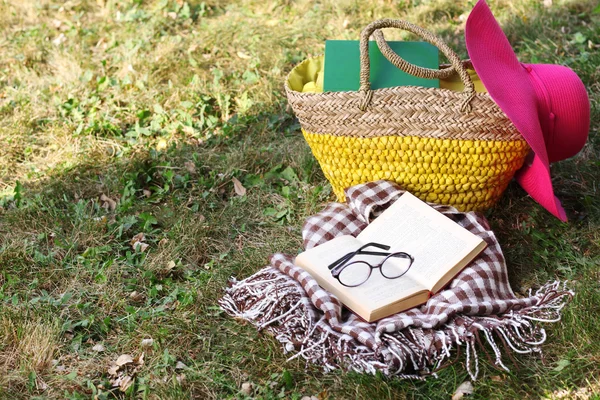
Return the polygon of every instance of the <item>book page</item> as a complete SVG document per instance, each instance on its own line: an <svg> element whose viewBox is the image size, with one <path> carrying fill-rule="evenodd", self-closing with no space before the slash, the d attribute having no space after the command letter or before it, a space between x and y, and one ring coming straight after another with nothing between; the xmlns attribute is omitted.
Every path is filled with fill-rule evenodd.
<svg viewBox="0 0 600 400"><path fill-rule="evenodd" d="M430 290L454 267L484 241L407 192L359 234L357 238L363 243L374 242L385 244L391 246L390 252L406 252L413 257L414 261L407 275L423 284Z"/></svg>
<svg viewBox="0 0 600 400"><path fill-rule="evenodd" d="M326 272L330 275L331 274L327 267L336 260L348 253L357 249L362 245L358 239L350 235L342 235L299 254L295 259L295 263L305 269L309 268L321 272Z"/></svg>
<svg viewBox="0 0 600 400"><path fill-rule="evenodd" d="M427 291L428 287L424 285L418 280L408 274L396 279L388 279L382 276L379 267L372 270L369 280L360 286L352 288L346 288L351 295L363 299L364 304L370 309L374 310L386 305L411 296L419 292ZM383 259L382 257L360 256L356 259L368 261L373 266L378 265Z"/></svg>
<svg viewBox="0 0 600 400"><path fill-rule="evenodd" d="M406 276L396 279L388 279L382 276L379 268L372 269L369 279L362 285L355 287L346 287L333 277L328 267L332 263L348 253L356 250L363 245L357 238L348 235L336 238L298 255L295 260L295 264L309 272L318 282L320 286L337 296L344 304L366 319L372 311L429 289L413 278ZM351 261L366 261L375 267L385 258L378 256L360 255L354 257ZM384 251L377 249L369 249L377 251Z"/></svg>

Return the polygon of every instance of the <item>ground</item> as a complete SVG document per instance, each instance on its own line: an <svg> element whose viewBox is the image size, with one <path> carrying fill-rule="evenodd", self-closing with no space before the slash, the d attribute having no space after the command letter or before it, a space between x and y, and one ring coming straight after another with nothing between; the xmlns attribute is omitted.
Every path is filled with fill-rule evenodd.
<svg viewBox="0 0 600 400"><path fill-rule="evenodd" d="M322 54L325 39L356 39L362 27L377 18L404 18L439 33L464 57L463 24L474 1L456 2L451 0L295 1L71 0L0 0L0 399L179 398L245 398L250 383L255 398L388 398L447 399L468 376L461 362L441 372L439 378L418 382L338 371L329 374L297 360L287 362L276 340L224 314L217 305L230 276L243 278L260 269L274 251L297 253L301 247L300 227L304 219L335 199L287 106L282 84L291 67L308 56ZM549 280L567 280L576 294L560 322L549 327L544 356L518 356L510 374L485 363L472 399L549 398L600 398L600 318L600 203L598 194L600 158L600 7L591 0L500 0L489 2L522 62L560 63L575 69L587 86L593 108L590 138L580 155L552 166L555 189L569 213L570 224L562 224L534 202L516 184L511 184L499 204L486 214L505 251L513 288L520 294ZM114 387L117 360L133 379L124 393ZM387 36L405 38L399 32Z"/></svg>

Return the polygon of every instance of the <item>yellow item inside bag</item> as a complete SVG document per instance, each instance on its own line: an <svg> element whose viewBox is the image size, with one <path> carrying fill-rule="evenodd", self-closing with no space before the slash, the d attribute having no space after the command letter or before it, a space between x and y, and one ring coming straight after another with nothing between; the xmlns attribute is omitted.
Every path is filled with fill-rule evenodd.
<svg viewBox="0 0 600 400"><path fill-rule="evenodd" d="M314 57L306 60L293 69L289 76L288 80L290 88L295 91L307 93L319 93L323 92L323 80L324 56ZM464 85L457 74L449 78L440 80L440 88L460 92L464 91ZM487 91L475 71L471 69L467 70L474 84L476 93L486 93Z"/></svg>

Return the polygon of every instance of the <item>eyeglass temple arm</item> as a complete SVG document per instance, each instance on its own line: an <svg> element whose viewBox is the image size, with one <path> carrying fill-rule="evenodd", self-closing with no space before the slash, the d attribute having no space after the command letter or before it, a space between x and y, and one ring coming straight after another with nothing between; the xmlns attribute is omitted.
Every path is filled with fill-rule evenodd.
<svg viewBox="0 0 600 400"><path fill-rule="evenodd" d="M338 266L344 263L358 253L356 252L352 252L343 256L339 259L330 264L328 267L329 270L332 270Z"/></svg>
<svg viewBox="0 0 600 400"><path fill-rule="evenodd" d="M365 251L357 250L357 251L350 253L347 254L331 264L328 267L329 270L333 270L347 261L353 257L357 255L367 255L384 256L388 256L392 253L384 252L377 252ZM385 246L388 247L389 249L389 246Z"/></svg>
<svg viewBox="0 0 600 400"><path fill-rule="evenodd" d="M331 270L341 263L342 263L353 257L358 254L362 254L381 255L379 254L374 254L367 252L361 251L366 248L371 246L379 248L385 250L389 250L390 246L374 242L370 242L362 246L357 250L353 252L348 253L332 263L328 267L329 270Z"/></svg>

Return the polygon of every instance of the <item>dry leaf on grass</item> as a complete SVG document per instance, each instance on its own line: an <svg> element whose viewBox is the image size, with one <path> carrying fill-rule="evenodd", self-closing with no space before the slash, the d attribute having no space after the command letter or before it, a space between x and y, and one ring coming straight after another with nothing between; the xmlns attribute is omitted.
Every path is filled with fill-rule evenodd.
<svg viewBox="0 0 600 400"><path fill-rule="evenodd" d="M116 209L117 202L104 194L100 195L101 207L105 208L106 210L113 211Z"/></svg>
<svg viewBox="0 0 600 400"><path fill-rule="evenodd" d="M472 384L470 381L466 381L459 385L454 394L452 397L452 400L458 400L463 399L464 396L472 394L474 389Z"/></svg>
<svg viewBox="0 0 600 400"><path fill-rule="evenodd" d="M239 196L243 196L245 195L247 190L246 189L237 178L233 177L232 176L232 181L234 185L234 189L236 194Z"/></svg>
<svg viewBox="0 0 600 400"><path fill-rule="evenodd" d="M108 373L110 376L110 380L112 387L118 387L124 393L132 384L136 375L144 364L144 352L139 357L134 358L127 354L123 354L118 357L116 361L111 364L108 369Z"/></svg>
<svg viewBox="0 0 600 400"><path fill-rule="evenodd" d="M138 249L142 252L143 252L150 246L142 241L146 238L145 237L144 233L138 233L131 239L130 244L132 248L133 249L137 251Z"/></svg>
<svg viewBox="0 0 600 400"><path fill-rule="evenodd" d="M133 363L133 359L130 355L126 354L123 354L118 357L115 363L116 365L120 367L127 364L132 363Z"/></svg>
<svg viewBox="0 0 600 400"><path fill-rule="evenodd" d="M135 302L141 302L145 300L145 295L136 291L132 291L129 296L131 300L132 300Z"/></svg>
<svg viewBox="0 0 600 400"><path fill-rule="evenodd" d="M134 236L133 237L130 242L131 246L132 244L132 247L135 242L140 242L144 240L145 238L145 236L143 232L139 233Z"/></svg>
<svg viewBox="0 0 600 400"><path fill-rule="evenodd" d="M137 242L132 246L134 250L140 250L140 252L144 252L149 246L148 244L141 242Z"/></svg>
<svg viewBox="0 0 600 400"><path fill-rule="evenodd" d="M91 350L98 352L102 352L106 349L105 348L102 344L97 344L91 348L93 349Z"/></svg>
<svg viewBox="0 0 600 400"><path fill-rule="evenodd" d="M241 392L246 395L250 396L253 393L254 387L253 383L249 382L246 382L241 385Z"/></svg>
<svg viewBox="0 0 600 400"><path fill-rule="evenodd" d="M184 163L184 165L187 171L193 174L194 173L196 172L196 167L193 161L188 161Z"/></svg>

